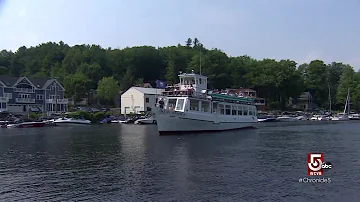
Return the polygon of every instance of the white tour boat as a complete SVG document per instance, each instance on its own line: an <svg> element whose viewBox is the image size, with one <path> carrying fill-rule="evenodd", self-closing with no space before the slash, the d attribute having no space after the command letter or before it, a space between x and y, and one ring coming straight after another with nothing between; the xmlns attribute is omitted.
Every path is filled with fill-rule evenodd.
<svg viewBox="0 0 360 202"><path fill-rule="evenodd" d="M253 128L258 121L257 112L254 99L235 95L230 95L212 92L207 90L207 77L202 75L192 73L188 74L184 73L179 75L180 81L180 85L179 89L167 91L163 92L156 107L153 109L156 119L158 130L160 134L169 134L189 132L200 132L221 131L248 128Z"/></svg>
<svg viewBox="0 0 360 202"><path fill-rule="evenodd" d="M64 125L68 126L75 125L91 125L91 121L90 120L74 118L67 118L63 117L65 118L60 118L53 121L53 123L59 126L60 125Z"/></svg>

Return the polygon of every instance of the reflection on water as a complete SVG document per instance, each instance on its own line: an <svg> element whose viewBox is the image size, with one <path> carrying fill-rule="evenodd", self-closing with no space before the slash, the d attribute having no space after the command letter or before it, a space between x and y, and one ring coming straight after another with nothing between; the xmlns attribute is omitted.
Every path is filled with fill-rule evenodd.
<svg viewBox="0 0 360 202"><path fill-rule="evenodd" d="M354 201L359 188L359 144L360 138L357 131L358 126L352 122L343 124L271 126L261 125L259 129L206 134L197 134L181 136L159 136L155 126L113 124L87 127L56 127L31 129L0 129L0 201L28 200L33 201L73 200L100 201L201 201L240 201L281 200L288 201L325 199ZM325 152L325 159L333 164L334 168L326 173L327 177L333 177L333 184L320 185L299 184L298 179L307 175L306 159L308 152Z"/></svg>

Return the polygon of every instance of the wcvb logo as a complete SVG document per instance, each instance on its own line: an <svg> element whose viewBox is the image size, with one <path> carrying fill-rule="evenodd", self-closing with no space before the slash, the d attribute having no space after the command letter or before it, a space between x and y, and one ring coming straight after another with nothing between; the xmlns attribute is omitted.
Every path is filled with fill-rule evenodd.
<svg viewBox="0 0 360 202"><path fill-rule="evenodd" d="M331 169L332 167L332 166L330 162L325 162L324 159L324 154L322 153L309 153L308 156L308 175L311 176L323 176L324 174L324 170Z"/></svg>

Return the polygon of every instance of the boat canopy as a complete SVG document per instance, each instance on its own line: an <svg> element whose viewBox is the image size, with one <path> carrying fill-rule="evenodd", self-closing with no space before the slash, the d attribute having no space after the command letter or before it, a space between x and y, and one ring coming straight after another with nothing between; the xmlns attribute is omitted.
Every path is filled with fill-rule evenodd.
<svg viewBox="0 0 360 202"><path fill-rule="evenodd" d="M255 101L254 99L246 97L240 97L227 95L221 94L211 94L211 97L216 99L221 99L233 101L242 102L247 102L254 103Z"/></svg>

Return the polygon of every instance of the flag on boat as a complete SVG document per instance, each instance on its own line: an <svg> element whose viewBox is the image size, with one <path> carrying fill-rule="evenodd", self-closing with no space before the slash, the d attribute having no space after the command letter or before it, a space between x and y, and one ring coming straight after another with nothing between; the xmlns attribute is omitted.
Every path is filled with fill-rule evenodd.
<svg viewBox="0 0 360 202"><path fill-rule="evenodd" d="M164 81L158 80L156 80L156 88L163 89L165 89L167 85L168 84Z"/></svg>

